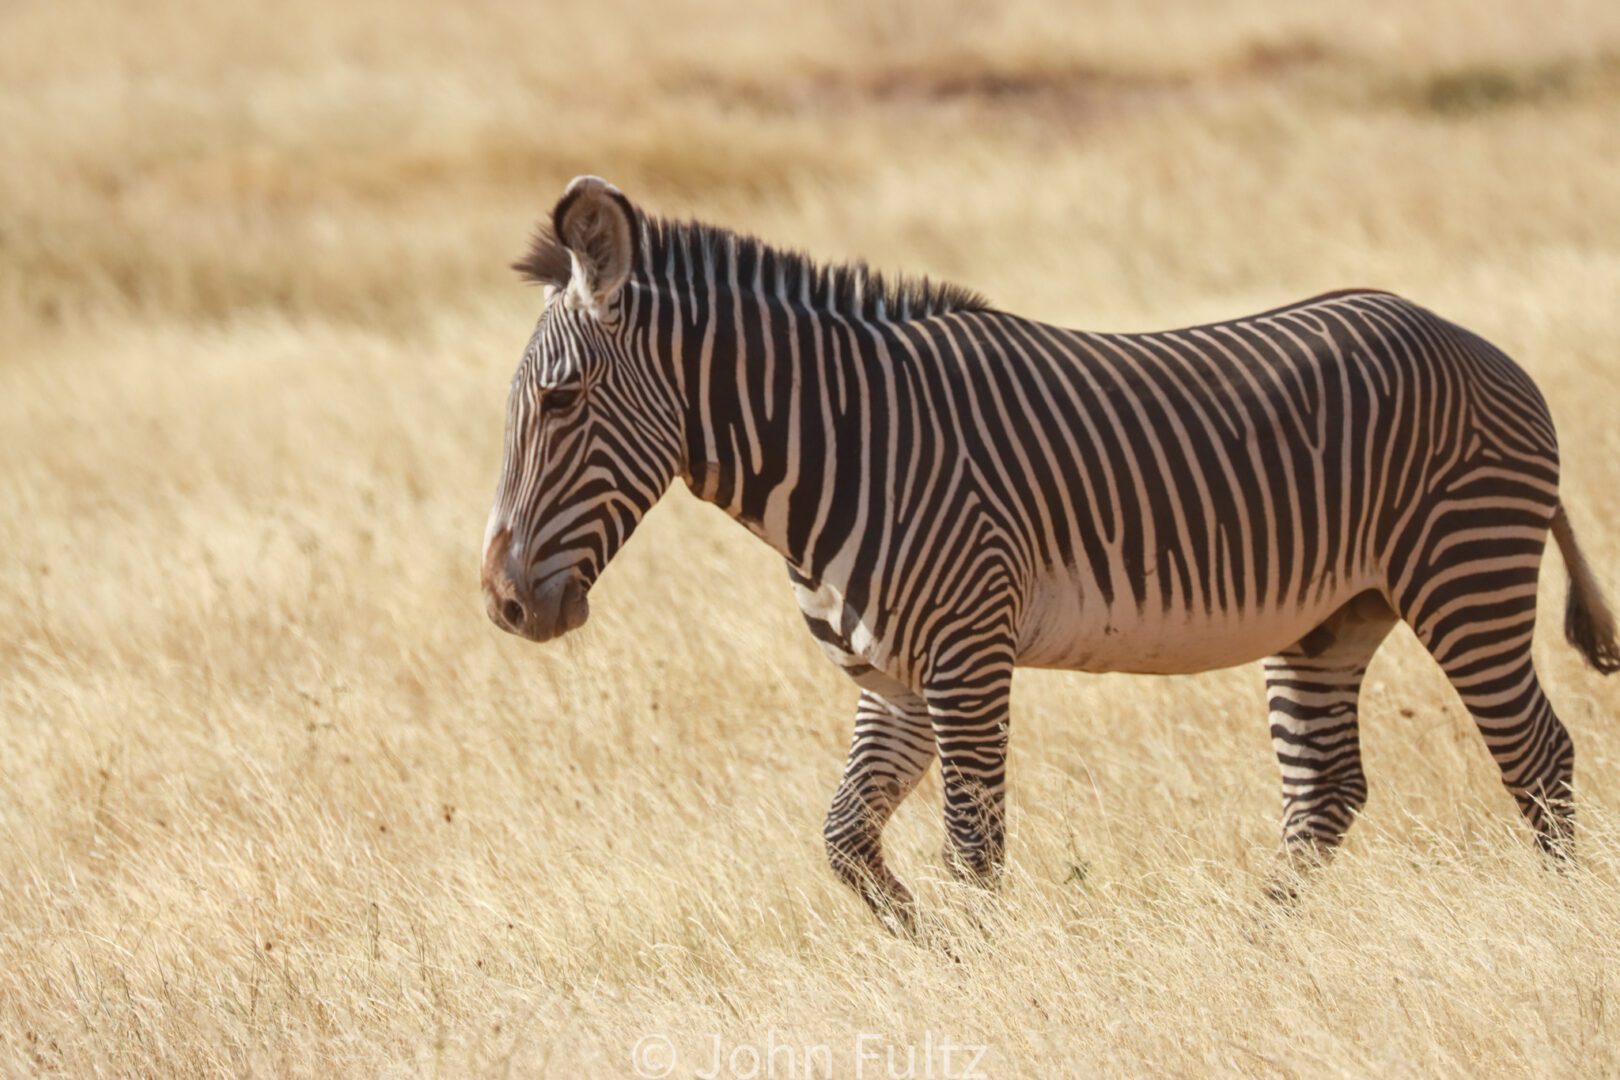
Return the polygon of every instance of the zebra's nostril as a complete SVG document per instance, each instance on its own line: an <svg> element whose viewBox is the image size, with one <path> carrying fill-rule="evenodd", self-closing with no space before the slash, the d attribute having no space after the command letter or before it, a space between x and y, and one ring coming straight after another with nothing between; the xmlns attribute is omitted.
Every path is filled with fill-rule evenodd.
<svg viewBox="0 0 1620 1080"><path fill-rule="evenodd" d="M514 627L521 625L524 615L524 610L521 604L515 599L507 599L502 606L502 614L506 621Z"/></svg>

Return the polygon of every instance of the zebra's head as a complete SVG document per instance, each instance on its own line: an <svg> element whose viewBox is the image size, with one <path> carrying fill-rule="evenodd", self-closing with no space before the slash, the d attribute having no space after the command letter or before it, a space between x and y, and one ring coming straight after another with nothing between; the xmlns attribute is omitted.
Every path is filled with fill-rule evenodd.
<svg viewBox="0 0 1620 1080"><path fill-rule="evenodd" d="M514 267L545 287L545 306L510 387L501 475L485 537L482 580L489 616L500 627L534 641L546 641L580 626L588 616L587 594L602 570L678 473L681 453L680 416L674 390L649 350L646 335L634 332L636 293L646 288L630 281L638 260L640 223L635 209L619 190L596 177L578 177L568 186L527 256Z"/></svg>

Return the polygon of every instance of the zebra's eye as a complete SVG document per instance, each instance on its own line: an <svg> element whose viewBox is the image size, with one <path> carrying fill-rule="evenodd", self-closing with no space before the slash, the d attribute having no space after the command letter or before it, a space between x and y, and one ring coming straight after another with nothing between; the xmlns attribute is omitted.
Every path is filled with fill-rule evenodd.
<svg viewBox="0 0 1620 1080"><path fill-rule="evenodd" d="M571 410L581 397L581 390L576 387L556 387L544 391L541 397L540 410L543 414L552 415L560 414Z"/></svg>

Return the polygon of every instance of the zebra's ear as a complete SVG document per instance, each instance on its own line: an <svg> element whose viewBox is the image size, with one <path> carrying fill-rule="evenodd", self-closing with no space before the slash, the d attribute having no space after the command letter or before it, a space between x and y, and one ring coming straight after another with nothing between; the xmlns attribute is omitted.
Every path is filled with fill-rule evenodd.
<svg viewBox="0 0 1620 1080"><path fill-rule="evenodd" d="M634 209L629 201L616 187L595 176L579 176L570 183L553 211L553 232L569 252L571 265L568 288L570 297L599 317L609 310L620 289L629 278L636 256L637 240Z"/></svg>

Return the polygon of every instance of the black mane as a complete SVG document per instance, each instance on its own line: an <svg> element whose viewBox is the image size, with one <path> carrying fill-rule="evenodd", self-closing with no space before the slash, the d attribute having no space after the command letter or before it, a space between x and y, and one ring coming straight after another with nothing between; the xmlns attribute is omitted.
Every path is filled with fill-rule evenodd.
<svg viewBox="0 0 1620 1080"><path fill-rule="evenodd" d="M992 310L990 302L978 293L953 284L902 275L884 275L858 260L827 264L818 262L803 252L775 247L762 239L698 221L672 221L639 214L641 236L640 257L634 278L648 284L704 285L711 275L718 282L729 282L734 275L742 287L787 295L805 302L811 309L871 321L899 321L948 313ZM512 265L526 280L565 287L569 272L569 257L549 228L542 227L536 234L526 255Z"/></svg>

